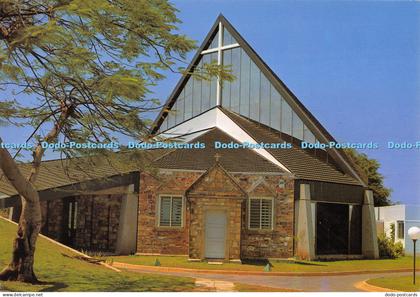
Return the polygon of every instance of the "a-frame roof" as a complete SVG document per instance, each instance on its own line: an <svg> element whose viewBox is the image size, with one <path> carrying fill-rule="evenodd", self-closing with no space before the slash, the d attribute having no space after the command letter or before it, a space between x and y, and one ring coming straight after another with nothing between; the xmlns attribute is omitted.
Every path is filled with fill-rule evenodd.
<svg viewBox="0 0 420 297"><path fill-rule="evenodd" d="M219 15L191 62L187 68L185 73L192 73L200 61L202 51L207 48L218 31L220 23L227 29L239 45L267 78L272 85L292 109L318 140L322 143L337 142L332 136L299 100L292 92L270 68L246 41L229 22L223 15ZM172 108L181 92L191 75L187 74L182 77L169 97L163 108L153 124L152 130L152 134L158 133L160 126L168 115L168 111ZM357 179L361 184L365 186L366 182L359 174L345 153L341 150L329 149L328 153L331 157L340 167L344 172Z"/></svg>
<svg viewBox="0 0 420 297"><path fill-rule="evenodd" d="M225 170L221 164L217 160L213 165L197 179L189 188L186 192L187 197L192 197L196 196L203 197L211 197L215 195L219 197L242 199L246 198L247 196L246 192L242 189L235 179L231 176L229 172Z"/></svg>
<svg viewBox="0 0 420 297"><path fill-rule="evenodd" d="M195 143L199 142L205 144L205 149L197 148L172 150L156 159L152 164L157 168L192 170L196 170L205 171L214 164L214 156L216 153L220 155L220 163L224 168L230 172L266 173L279 174L287 173L274 164L253 151L245 148L239 149L230 149L224 150L216 149L214 145L215 141L219 141L225 143L239 143L235 139L218 128L215 127L210 129L203 134L190 141L190 143Z"/></svg>

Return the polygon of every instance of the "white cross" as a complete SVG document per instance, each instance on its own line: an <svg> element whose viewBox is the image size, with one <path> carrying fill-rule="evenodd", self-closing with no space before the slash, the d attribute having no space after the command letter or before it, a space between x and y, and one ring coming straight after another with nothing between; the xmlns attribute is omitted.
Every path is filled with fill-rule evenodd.
<svg viewBox="0 0 420 297"><path fill-rule="evenodd" d="M231 44L229 45L223 46L223 26L222 22L219 22L218 29L219 34L218 35L218 44L216 48L208 49L201 52L202 55L217 52L217 61L218 65L222 65L222 51L225 50L237 47L239 47L238 43ZM221 86L220 77L217 77L217 81L216 100L216 105L219 106L221 105Z"/></svg>

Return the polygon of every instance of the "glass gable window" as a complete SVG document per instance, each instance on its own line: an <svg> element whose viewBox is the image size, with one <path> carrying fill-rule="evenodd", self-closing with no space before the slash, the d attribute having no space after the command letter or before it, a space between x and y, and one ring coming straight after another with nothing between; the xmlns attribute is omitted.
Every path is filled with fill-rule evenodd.
<svg viewBox="0 0 420 297"><path fill-rule="evenodd" d="M173 107L172 107L160 128L160 131L164 131L173 127L217 105L216 104L217 77L214 77L209 80L201 79L200 77L192 75L185 84L181 92L178 96ZM214 63L217 59L217 53L203 55L194 72L202 71L204 64Z"/></svg>
<svg viewBox="0 0 420 297"><path fill-rule="evenodd" d="M271 230L273 227L273 198L249 198L249 229L260 229Z"/></svg>
<svg viewBox="0 0 420 297"><path fill-rule="evenodd" d="M217 32L210 44L208 48L210 49L217 48L218 46L218 44L219 32Z"/></svg>
<svg viewBox="0 0 420 297"><path fill-rule="evenodd" d="M160 196L159 207L159 227L182 227L183 207L183 196Z"/></svg>
<svg viewBox="0 0 420 297"><path fill-rule="evenodd" d="M237 43L236 41L231 34L226 28L223 28L223 46L229 45Z"/></svg>
<svg viewBox="0 0 420 297"><path fill-rule="evenodd" d="M229 110L266 125L272 128L301 140L313 143L317 141L314 135L283 97L280 93L256 64L240 46L226 27L219 25L223 32L221 40L223 44L219 44L219 31L215 34L208 47L203 51L200 59L196 65L195 71L202 71L204 64L215 63L230 67L232 75L236 78L232 81L220 81L216 76L209 80L203 80L193 76L189 77L182 91L176 100L177 102L172 109L176 112L170 112L159 130L164 131L176 125L210 109L219 104Z"/></svg>

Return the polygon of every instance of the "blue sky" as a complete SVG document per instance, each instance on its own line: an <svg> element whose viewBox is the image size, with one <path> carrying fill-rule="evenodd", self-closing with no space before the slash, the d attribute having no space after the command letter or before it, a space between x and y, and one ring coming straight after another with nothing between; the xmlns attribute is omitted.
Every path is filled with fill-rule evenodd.
<svg viewBox="0 0 420 297"><path fill-rule="evenodd" d="M387 141L420 141L420 91L419 87L420 71L420 33L419 26L420 8L419 3L398 1L389 2L337 1L276 1L254 0L243 1L225 0L171 1L180 10L179 17L183 22L179 30L200 43L207 33L219 13L223 14L283 81L338 141L363 142L375 141L381 145L380 149L363 151L382 164L381 172L385 177L386 186L393 188L392 200L410 204L420 204L420 150L390 150L386 148ZM24 142L29 132L10 128L0 127L0 134L5 142ZM155 90L157 96L165 100L179 79L178 75L168 73L168 77Z"/></svg>
<svg viewBox="0 0 420 297"><path fill-rule="evenodd" d="M419 3L396 1L391 2L335 1L266 1L262 0L234 1L184 1L172 1L180 11L179 17L183 22L181 30L192 38L201 42L219 13L223 14L283 81L338 141L363 142L375 141L381 145L380 149L362 151L382 163L381 172L385 177L386 186L393 188L392 200L413 204L420 204L420 150L391 150L386 148L387 141L420 141L420 37L419 25L420 9ZM171 75L160 89L169 92L177 82Z"/></svg>

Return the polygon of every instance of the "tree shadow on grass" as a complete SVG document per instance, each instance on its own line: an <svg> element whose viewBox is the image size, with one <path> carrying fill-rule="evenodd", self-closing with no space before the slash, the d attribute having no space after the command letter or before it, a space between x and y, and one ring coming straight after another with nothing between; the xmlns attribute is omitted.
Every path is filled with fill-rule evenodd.
<svg viewBox="0 0 420 297"><path fill-rule="evenodd" d="M52 285L41 290L39 291L42 292L55 292L61 289L67 288L68 286L67 284L60 282L40 282L36 284L43 285Z"/></svg>
<svg viewBox="0 0 420 297"><path fill-rule="evenodd" d="M274 267L276 263L296 264L310 266L327 266L327 264L311 262L297 260L291 259L279 259L275 260L263 259L243 259L241 264L246 264L260 266L265 266L268 264L272 267Z"/></svg>
<svg viewBox="0 0 420 297"><path fill-rule="evenodd" d="M303 265L312 266L329 266L326 264L316 263L312 262L296 261L292 262L295 264Z"/></svg>
<svg viewBox="0 0 420 297"><path fill-rule="evenodd" d="M270 266L273 266L268 259L241 259L241 263L244 264L248 265L261 266L267 266L265 265L270 264Z"/></svg>

